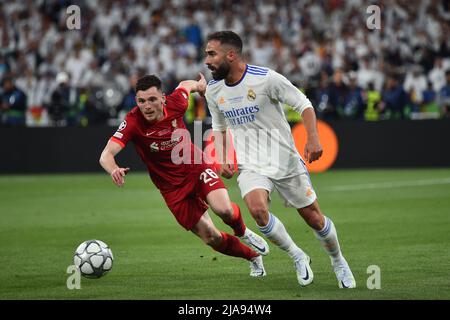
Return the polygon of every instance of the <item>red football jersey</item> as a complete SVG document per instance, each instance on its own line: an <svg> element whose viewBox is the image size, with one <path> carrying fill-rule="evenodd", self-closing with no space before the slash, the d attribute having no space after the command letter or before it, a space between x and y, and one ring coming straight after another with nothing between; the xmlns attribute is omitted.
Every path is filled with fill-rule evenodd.
<svg viewBox="0 0 450 320"><path fill-rule="evenodd" d="M189 178L190 174L200 169L203 162L203 152L191 142L190 136L183 121L183 117L188 105L188 92L182 88L178 88L170 94L166 96L166 103L164 106L164 119L152 124L146 120L137 106L128 113L116 132L110 139L118 143L123 147L131 140L134 144L137 152L147 167L151 178L157 188L161 190L169 190L184 183ZM183 154L187 150L190 154ZM184 158L184 162L179 160Z"/></svg>

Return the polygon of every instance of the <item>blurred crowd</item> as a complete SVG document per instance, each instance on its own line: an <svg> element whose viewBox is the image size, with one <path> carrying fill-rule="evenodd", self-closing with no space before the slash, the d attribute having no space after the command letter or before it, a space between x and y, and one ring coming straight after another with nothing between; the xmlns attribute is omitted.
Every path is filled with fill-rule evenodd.
<svg viewBox="0 0 450 320"><path fill-rule="evenodd" d="M196 79L199 71L211 77L203 62L205 38L208 33L220 30L234 30L244 39L244 54L248 63L270 67L284 75L312 100L319 118L327 119L360 119L368 121L391 119L424 119L450 117L450 2L446 0L395 0L387 1L351 0L307 0L303 1L275 0L136 0L119 1L99 0L73 1L57 0L0 1L0 125L56 126L108 124L115 125L135 105L133 88L138 76L153 72L162 78L165 92L170 92L182 79ZM201 98L192 94L186 120L198 119L208 121L208 112ZM66 8L74 4L80 8L80 28L71 30L66 22L74 16ZM380 9L380 29L367 22L373 11L367 12L368 6L374 4ZM286 108L288 119L294 121L299 118Z"/></svg>

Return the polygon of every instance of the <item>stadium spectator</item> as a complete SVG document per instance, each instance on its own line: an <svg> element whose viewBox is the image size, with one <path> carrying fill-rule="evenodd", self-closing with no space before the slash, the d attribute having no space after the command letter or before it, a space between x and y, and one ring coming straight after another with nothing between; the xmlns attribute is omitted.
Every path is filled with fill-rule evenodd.
<svg viewBox="0 0 450 320"><path fill-rule="evenodd" d="M3 79L4 75L8 72L9 72L9 67L3 55L1 53L0 56L0 79Z"/></svg>
<svg viewBox="0 0 450 320"><path fill-rule="evenodd" d="M381 91L384 80L384 76L381 72L376 70L374 66L375 61L370 61L366 58L361 60L361 64L357 72L357 82L360 87L364 89L368 89L369 83L372 83L374 87L377 91Z"/></svg>
<svg viewBox="0 0 450 320"><path fill-rule="evenodd" d="M194 16L194 13L195 12L191 11L188 13L189 17L189 23L182 31L182 33L185 37L187 41L195 46L197 50L195 54L196 57L201 57L201 52L203 44L202 30L201 29L199 25Z"/></svg>
<svg viewBox="0 0 450 320"><path fill-rule="evenodd" d="M343 109L345 105L345 101L348 94L348 90L347 86L344 82L344 76L342 70L338 69L333 73L333 81L329 84L328 88L329 100L328 102L330 107L330 115L335 119L340 118L344 113Z"/></svg>
<svg viewBox="0 0 450 320"><path fill-rule="evenodd" d="M383 105L379 102L381 102L381 93L375 89L375 85L373 83L369 83L366 92L366 101L367 105L365 111L364 116L367 121L375 121L380 120L380 114L384 112Z"/></svg>
<svg viewBox="0 0 450 320"><path fill-rule="evenodd" d="M423 93L427 88L427 79L423 73L423 69L420 65L416 65L411 68L411 71L407 73L404 83L404 90L408 93L410 101L411 101L412 111L416 112L419 111L419 107L423 102Z"/></svg>
<svg viewBox="0 0 450 320"><path fill-rule="evenodd" d="M439 92L444 86L446 82L445 77L445 71L442 58L439 57L435 59L434 68L430 71L428 75L428 79L431 83L432 84L432 88L435 92Z"/></svg>
<svg viewBox="0 0 450 320"><path fill-rule="evenodd" d="M75 121L75 110L77 98L77 93L75 89L70 86L70 82L68 74L64 72L60 72L56 77L56 81L57 85L54 90L51 94L50 100L47 106L48 113L52 122L55 126L65 126L71 124L73 125Z"/></svg>
<svg viewBox="0 0 450 320"><path fill-rule="evenodd" d="M426 107L427 106L431 104L434 104L436 99L436 93L433 88L433 84L431 81L427 81L427 88L422 92L423 100L422 107ZM420 109L422 110L424 108Z"/></svg>
<svg viewBox="0 0 450 320"><path fill-rule="evenodd" d="M353 119L363 119L364 117L365 102L364 99L364 92L361 87L357 86L357 80L356 76L353 72L349 72L349 82L347 95L344 97L343 116L344 118Z"/></svg>
<svg viewBox="0 0 450 320"><path fill-rule="evenodd" d="M24 92L15 86L14 81L12 77L7 76L3 80L2 86L3 90L1 97L0 103L1 121L4 125L9 126L23 126L25 123L25 112L27 108L27 97Z"/></svg>
<svg viewBox="0 0 450 320"><path fill-rule="evenodd" d="M124 98L122 103L121 110L126 110L127 112L131 110L135 105L135 97L136 93L134 88L135 88L137 81L139 77L138 73L133 73L129 78L129 90L127 94Z"/></svg>
<svg viewBox="0 0 450 320"><path fill-rule="evenodd" d="M307 95L312 97L311 101L312 101L316 109L318 118L325 119L325 120L334 118L335 114L333 106L329 102L330 96L328 88L329 88L328 81L328 76L324 73L322 73L320 78L318 87L310 91L313 94Z"/></svg>
<svg viewBox="0 0 450 320"><path fill-rule="evenodd" d="M76 88L81 86L81 80L83 73L87 71L91 61L93 59L91 50L87 49L88 48L83 49L83 45L81 41L77 41L74 45L73 52L69 56L65 63L64 69L68 72L70 78L70 82L71 86Z"/></svg>
<svg viewBox="0 0 450 320"><path fill-rule="evenodd" d="M443 117L448 118L450 118L450 71L449 69L446 73L446 83L444 87L440 90L438 98L438 103L441 109L441 113Z"/></svg>
<svg viewBox="0 0 450 320"><path fill-rule="evenodd" d="M385 118L398 119L404 119L406 115L405 113L408 102L408 97L402 86L394 75L388 76L384 91L383 90L382 97L381 112L384 112Z"/></svg>

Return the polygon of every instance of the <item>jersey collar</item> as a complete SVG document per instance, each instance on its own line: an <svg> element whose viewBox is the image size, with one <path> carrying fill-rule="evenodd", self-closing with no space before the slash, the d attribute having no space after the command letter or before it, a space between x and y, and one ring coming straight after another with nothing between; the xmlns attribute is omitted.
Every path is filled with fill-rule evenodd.
<svg viewBox="0 0 450 320"><path fill-rule="evenodd" d="M248 64L246 64L246 67L244 72L241 78L236 83L232 84L227 84L225 80L224 81L225 85L229 87L234 87L241 83L242 81L245 77L247 72L248 66Z"/></svg>

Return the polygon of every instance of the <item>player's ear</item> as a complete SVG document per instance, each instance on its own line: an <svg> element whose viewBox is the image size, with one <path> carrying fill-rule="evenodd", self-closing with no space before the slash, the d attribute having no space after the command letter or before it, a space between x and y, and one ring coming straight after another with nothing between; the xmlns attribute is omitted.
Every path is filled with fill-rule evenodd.
<svg viewBox="0 0 450 320"><path fill-rule="evenodd" d="M237 60L239 55L238 55L237 51L233 48L231 49L227 52L226 58L227 57L228 62L232 63L233 61Z"/></svg>
<svg viewBox="0 0 450 320"><path fill-rule="evenodd" d="M226 55L227 60L231 63L232 62L236 59L236 53L235 51L231 49L231 50L228 51Z"/></svg>
<svg viewBox="0 0 450 320"><path fill-rule="evenodd" d="M162 103L165 104L166 102L166 96L163 92L162 97Z"/></svg>

